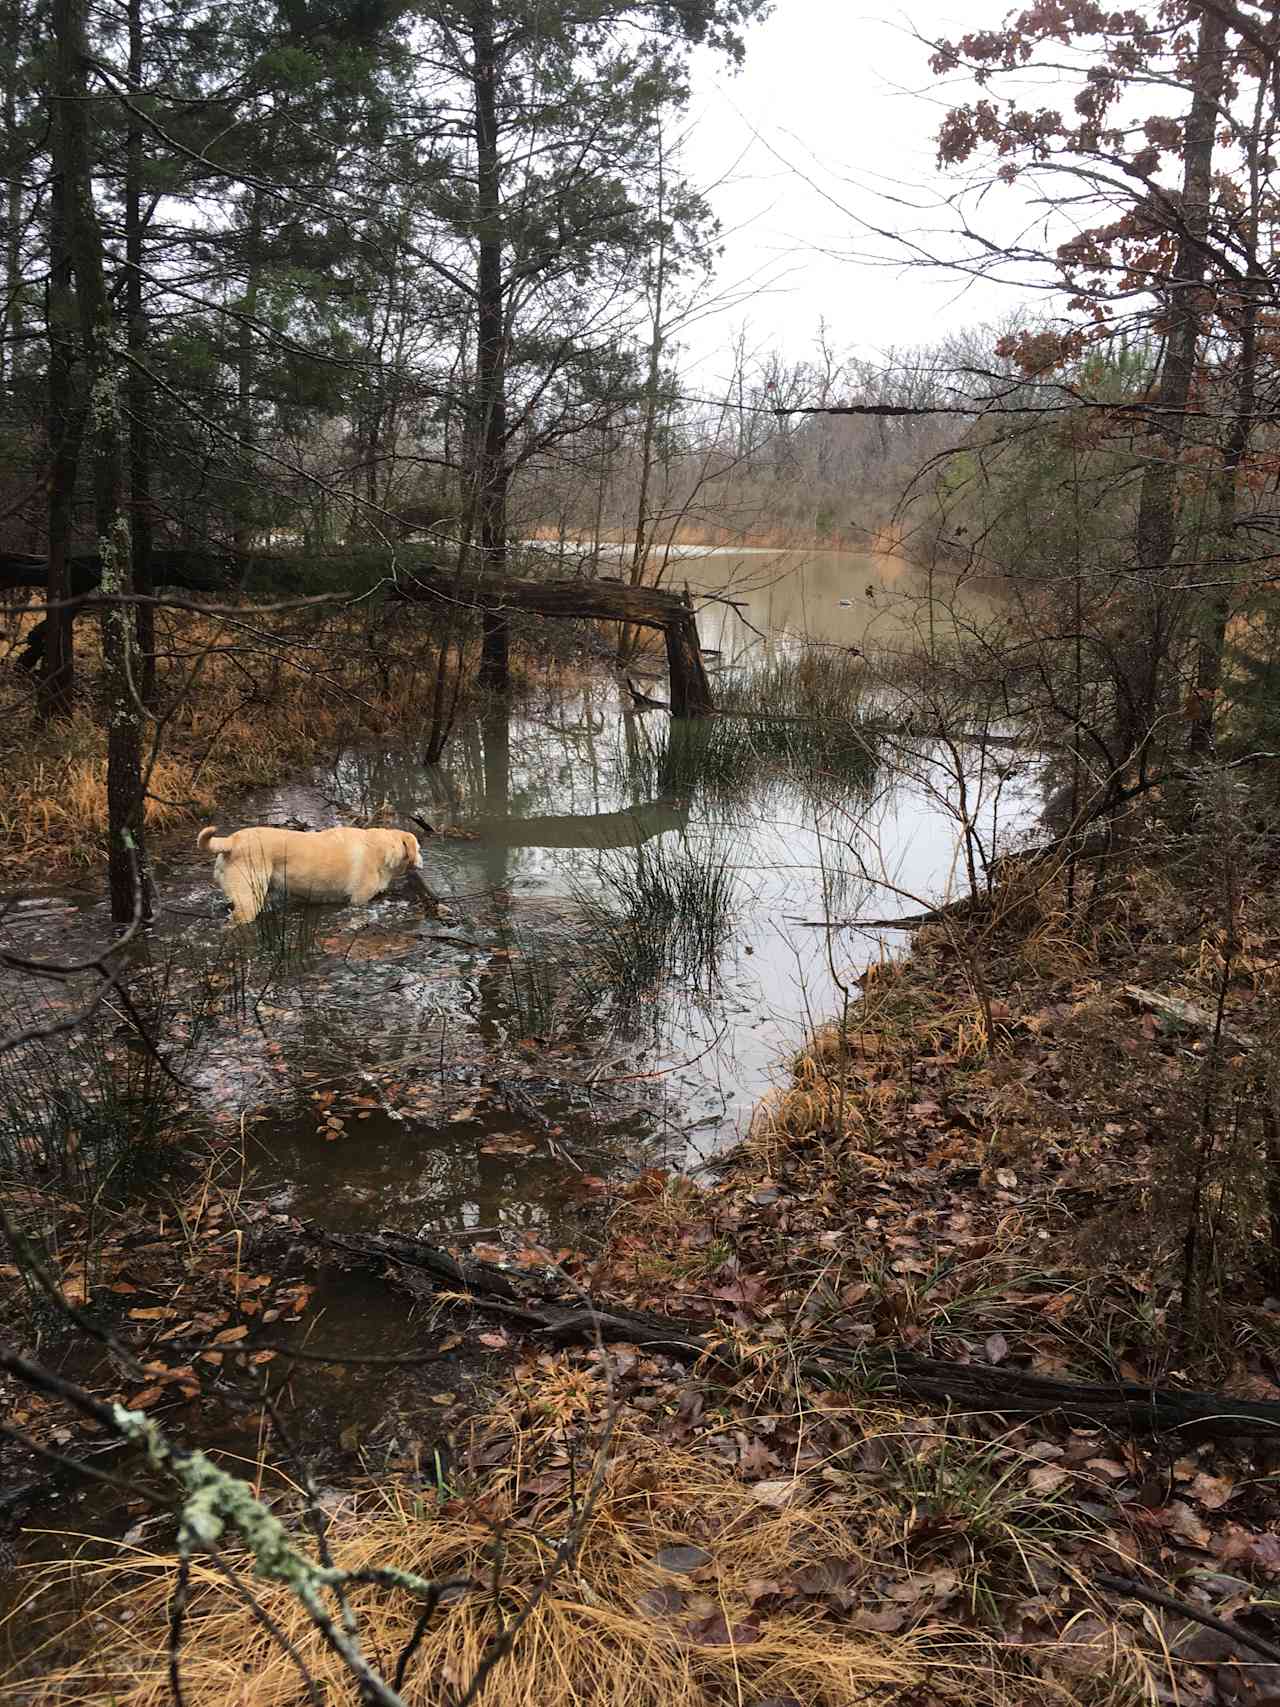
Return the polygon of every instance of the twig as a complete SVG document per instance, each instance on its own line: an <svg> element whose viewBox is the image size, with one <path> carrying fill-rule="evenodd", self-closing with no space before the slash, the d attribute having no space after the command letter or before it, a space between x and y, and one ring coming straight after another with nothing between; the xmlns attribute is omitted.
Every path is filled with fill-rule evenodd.
<svg viewBox="0 0 1280 1707"><path fill-rule="evenodd" d="M1280 1646L1271 1643L1163 1591L1152 1589L1126 1578L1103 1576L1093 1579L1097 1586L1110 1592L1124 1595L1188 1618L1226 1636L1236 1643L1275 1663L1280 1663Z"/></svg>

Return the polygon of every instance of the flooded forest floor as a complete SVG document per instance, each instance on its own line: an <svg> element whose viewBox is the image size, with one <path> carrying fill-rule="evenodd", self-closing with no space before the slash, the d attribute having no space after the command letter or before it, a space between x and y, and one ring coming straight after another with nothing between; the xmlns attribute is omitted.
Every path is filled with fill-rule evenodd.
<svg viewBox="0 0 1280 1707"><path fill-rule="evenodd" d="M169 1072L114 1019L50 1105L66 1061L36 1062L7 1087L11 1145L39 1133L37 1163L5 1191L5 1211L43 1275L101 1337L70 1334L29 1273L6 1270L15 1335L63 1374L210 1453L341 1565L391 1567L452 1585L434 1612L386 1581L351 1592L364 1641L411 1702L461 1702L488 1663L503 1702L784 1703L1262 1702L1280 1695L1280 1198L1270 1089L1280 925L1274 872L1201 825L1077 867L1019 861L983 904L913 930L859 932L843 922L939 899L956 856L945 786L868 741L819 790L796 751L756 750L749 785L724 750L697 753L588 688L463 732L453 786L433 801L429 869L449 908L437 921L394 892L368 911L273 915L247 951L225 945L203 861L177 856L160 881L180 955L151 951L136 984ZM2 1502L16 1558L8 1587L12 1683L29 1703L170 1701L175 1650L173 1497L58 1398L10 1386L5 1420L47 1456L12 1445ZM351 1677L284 1583L255 1583L258 1618L223 1569L234 1554L189 1564L182 1616L182 1700L293 1704L305 1684L354 1700ZM245 805L270 822L398 819L427 805L422 769L383 747L357 750ZM30 902L27 944L82 948L106 927L91 905L65 890ZM636 893L681 894L700 926L636 929ZM984 782L1024 832L1031 771L1004 760ZM118 1142L140 1107L154 1111L153 1144ZM112 1483L88 1481L46 1454L106 1468Z"/></svg>

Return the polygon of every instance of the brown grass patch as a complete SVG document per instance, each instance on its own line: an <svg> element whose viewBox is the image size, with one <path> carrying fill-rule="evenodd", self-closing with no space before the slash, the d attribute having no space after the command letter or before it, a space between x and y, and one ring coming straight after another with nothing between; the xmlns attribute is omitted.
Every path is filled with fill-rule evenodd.
<svg viewBox="0 0 1280 1707"><path fill-rule="evenodd" d="M335 1562L346 1569L393 1566L435 1580L466 1576L477 1586L437 1614L405 1682L404 1701L439 1704L463 1693L499 1628L528 1611L512 1653L500 1662L483 1697L506 1707L696 1707L784 1698L824 1707L847 1707L917 1689L931 1703L999 1703L1079 1701L1071 1683L1031 1678L1032 1654L933 1615L891 1635L870 1633L822 1593L793 1594L793 1581L838 1562L851 1579L868 1572L869 1502L811 1484L792 1505L776 1510L727 1472L684 1450L646 1438L643 1423L624 1420L575 1559L538 1599L538 1587L573 1516L565 1495L537 1498L547 1459L538 1453L539 1477L519 1465L534 1436L515 1438L512 1469L500 1472L474 1508L455 1498L442 1505L397 1486L364 1496L334 1518L330 1539ZM177 1561L169 1554L123 1544L108 1561L40 1567L35 1574L45 1595L87 1594L87 1611L26 1665L41 1674L22 1688L33 1707L111 1702L114 1707L160 1707L171 1698L166 1634ZM182 1651L182 1688L187 1707L293 1707L302 1697L298 1668L218 1572L196 1559ZM254 1584L262 1606L293 1644L328 1701L355 1699L351 1680L286 1587ZM415 1625L416 1604L407 1594L360 1587L352 1595L364 1650L389 1671ZM1105 1701L1101 1674L1124 1671L1117 1648L1095 1635L1088 1700ZM654 1563L660 1549L692 1545L706 1550L707 1562L691 1574L675 1574ZM81 1657L61 1661L69 1644Z"/></svg>
<svg viewBox="0 0 1280 1707"><path fill-rule="evenodd" d="M430 715L437 641L428 612L406 607L385 620L343 612L218 618L163 611L158 614L158 690L153 721L144 729L144 757L151 760L145 822L155 838L186 832L228 810L245 789L272 784L353 744L378 740L416 747L423 742ZM11 874L56 879L100 869L105 858L106 790L105 735L96 712L102 661L97 623L86 619L77 625L78 708L67 721L40 726L31 694L0 730L0 758L7 782L0 805L0 860ZM536 658L516 651L512 665L517 682L545 669L548 647ZM474 676L469 652L463 681Z"/></svg>

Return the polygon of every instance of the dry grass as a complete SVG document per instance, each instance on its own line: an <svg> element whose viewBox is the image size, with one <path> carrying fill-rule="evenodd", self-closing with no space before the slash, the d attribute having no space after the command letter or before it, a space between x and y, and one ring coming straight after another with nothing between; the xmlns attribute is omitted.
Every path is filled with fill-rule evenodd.
<svg viewBox="0 0 1280 1707"><path fill-rule="evenodd" d="M277 782L286 775L361 741L390 740L413 747L424 741L434 679L435 639L428 614L406 608L372 631L365 616L213 618L170 612L160 614L158 720L144 729L144 753L153 755L145 817L154 837L183 834L221 812L245 789ZM95 709L101 658L97 625L85 620L77 626L78 707L70 720L44 727L36 721L29 688L0 731L0 757L6 784L0 804L0 861L11 875L56 879L102 867L106 812L106 740ZM522 660L517 652L512 663L518 686Z"/></svg>
<svg viewBox="0 0 1280 1707"><path fill-rule="evenodd" d="M497 1666L483 1698L507 1707L696 1707L784 1698L824 1707L845 1707L918 1689L920 1701L1010 1706L1033 1699L1048 1704L1133 1699L1121 1649L1096 1628L1089 1638L1087 1695L1070 1681L1071 1638L1058 1646L1059 1677L1034 1676L1036 1654L932 1615L896 1635L869 1634L820 1594L789 1596L785 1587L797 1574L839 1561L850 1577L869 1576L868 1543L883 1538L890 1511L876 1521L867 1496L844 1498L818 1483L787 1509L773 1509L727 1472L686 1451L651 1439L636 1420L623 1422L576 1558L535 1605L510 1655ZM547 1460L539 1451L540 1477L515 1469L499 1472L475 1508L455 1498L440 1506L397 1487L369 1495L334 1518L330 1540L336 1563L349 1569L392 1565L435 1580L466 1576L477 1586L438 1613L402 1688L407 1703L442 1703L463 1693L499 1627L528 1609L571 1515L565 1495L538 1498ZM109 1561L38 1568L42 1594L65 1597L72 1576L88 1610L27 1664L39 1677L21 1688L30 1707L112 1702L113 1707L158 1707L171 1701L166 1634L176 1561L168 1555L124 1544ZM189 1707L293 1707L302 1697L297 1667L217 1571L196 1562L182 1652L182 1697ZM260 1602L293 1644L329 1701L355 1699L352 1682L287 1589L257 1585ZM414 1627L416 1606L407 1595L362 1588L353 1595L363 1648L389 1670ZM704 1547L710 1560L693 1575L672 1575L653 1562L660 1549L675 1545ZM513 1442L514 1462L539 1444L534 1430Z"/></svg>
<svg viewBox="0 0 1280 1707"><path fill-rule="evenodd" d="M789 1082L760 1100L741 1155L747 1168L773 1175L783 1164L784 1154L795 1144L809 1142L817 1136L839 1141L861 1153L876 1151L884 1118L900 1097L912 1060L972 1032L982 1021L975 1004L939 1001L936 994L913 979L910 963L884 960L865 973L862 998L852 1005L845 1024L835 1020L818 1027L788 1064ZM873 1154L863 1154L868 1165L879 1167Z"/></svg>

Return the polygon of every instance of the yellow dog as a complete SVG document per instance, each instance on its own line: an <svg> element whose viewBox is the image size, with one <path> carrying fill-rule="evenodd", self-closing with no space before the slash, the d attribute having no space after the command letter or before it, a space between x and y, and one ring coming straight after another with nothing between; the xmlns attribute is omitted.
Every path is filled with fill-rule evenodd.
<svg viewBox="0 0 1280 1707"><path fill-rule="evenodd" d="M232 926L253 922L272 890L282 891L299 900L366 904L403 873L411 876L434 905L435 899L421 877L422 855L417 837L408 832L390 829L332 828L317 832L251 826L223 837L210 825L199 832L197 848L215 853L214 876L232 906Z"/></svg>

